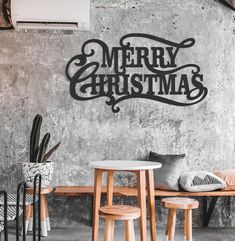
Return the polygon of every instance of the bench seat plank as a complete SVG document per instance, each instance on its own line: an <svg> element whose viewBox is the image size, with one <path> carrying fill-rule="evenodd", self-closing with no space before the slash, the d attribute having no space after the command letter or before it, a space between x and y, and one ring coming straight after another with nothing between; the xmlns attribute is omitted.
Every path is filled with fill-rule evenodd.
<svg viewBox="0 0 235 241"><path fill-rule="evenodd" d="M155 196L158 197L203 197L203 227L207 227L210 221L216 202L218 197L230 197L235 196L235 191L222 191L222 190L207 192L187 192L171 191L155 190ZM78 196L86 194L93 195L94 190L93 186L59 186L55 188L54 189L54 194L60 196ZM115 186L113 192L114 195L119 196L132 197L136 197L137 195L137 190L135 187L131 187ZM102 193L106 193L106 187L102 187ZM208 197L212 197L210 202L208 204ZM92 217L92 213L91 212L91 217ZM91 224L92 222L92 218L91 219Z"/></svg>
<svg viewBox="0 0 235 241"><path fill-rule="evenodd" d="M235 191L222 191L222 190L207 192L187 192L171 191L155 190L155 196L161 196L166 197L170 196L185 197L201 197L206 196L211 197L230 196L235 196ZM94 190L93 186L59 186L54 189L54 194L60 196L78 196L84 194L93 194L93 190ZM118 186L114 187L114 195L119 196L128 196L132 197L137 196L137 189L134 187L129 187ZM106 187L102 187L102 193L106 193Z"/></svg>
<svg viewBox="0 0 235 241"><path fill-rule="evenodd" d="M235 191L222 191L222 190L206 192L187 192L171 191L155 190L155 196L178 196L185 197L183 196L197 197L206 197L204 196L210 197L214 197L235 196Z"/></svg>
<svg viewBox="0 0 235 241"><path fill-rule="evenodd" d="M60 196L78 196L84 194L93 194L94 190L93 186L59 186L54 189L54 194ZM137 190L136 188L126 187L114 187L114 195L133 196L137 196ZM102 187L102 193L106 193L106 187Z"/></svg>

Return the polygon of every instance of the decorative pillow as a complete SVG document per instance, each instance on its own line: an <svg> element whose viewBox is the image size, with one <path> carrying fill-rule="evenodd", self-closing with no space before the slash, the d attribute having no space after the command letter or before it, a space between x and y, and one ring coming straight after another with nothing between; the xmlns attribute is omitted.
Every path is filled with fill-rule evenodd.
<svg viewBox="0 0 235 241"><path fill-rule="evenodd" d="M216 171L214 174L220 178L226 183L226 187L222 190L235 190L235 169L232 169L228 170Z"/></svg>
<svg viewBox="0 0 235 241"><path fill-rule="evenodd" d="M158 162L162 164L162 166L160 169L156 169L154 172L154 181L155 187L156 189L167 190L173 190L178 191L179 189L179 180L182 170L183 167L185 154L179 155L162 155L154 152L150 152L149 158L149 162L150 161Z"/></svg>
<svg viewBox="0 0 235 241"><path fill-rule="evenodd" d="M188 172L181 175L180 180L180 184L183 189L190 192L196 192L211 191L223 188L226 186L225 182L221 179L212 173L205 171L194 171L192 172Z"/></svg>

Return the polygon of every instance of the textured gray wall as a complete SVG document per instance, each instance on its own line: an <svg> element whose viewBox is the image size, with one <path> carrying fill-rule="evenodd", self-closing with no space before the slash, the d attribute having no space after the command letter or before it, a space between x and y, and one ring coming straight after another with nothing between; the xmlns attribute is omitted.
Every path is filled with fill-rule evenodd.
<svg viewBox="0 0 235 241"><path fill-rule="evenodd" d="M235 72L235 42L233 34L233 12L212 0L128 0L93 0L91 6L91 31L68 33L59 32L31 31L26 32L6 31L0 33L0 161L0 177L1 187L12 189L20 178L20 171L17 163L29 160L29 138L32 119L37 112L44 116L43 129L45 133L48 129L52 135L52 145L61 140L62 145L51 159L56 163L54 185L91 185L93 180L93 171L87 166L90 161L102 159L144 159L150 149L163 153L186 153L187 170L211 170L230 168L235 168L234 156L235 138L234 112L235 102L234 94L235 86L234 76ZM69 91L69 84L65 76L65 67L68 60L79 52L84 41L91 38L100 38L111 46L117 45L121 36L132 32L144 32L174 41L179 42L188 37L195 37L196 45L178 57L180 61L198 63L204 76L204 85L210 90L207 98L197 105L188 107L176 107L146 100L134 99L120 103L121 111L115 115L102 99L91 101L79 102L71 98ZM88 198L55 198L51 198L51 215L53 219L52 225L77 224L77 222L89 220L89 208L85 204L90 202ZM226 206L226 199L221 199L222 206L215 211L211 225L216 226L230 225L235 226L235 207ZM164 211L159 209L159 218L161 226L165 221ZM129 178L118 175L118 183L126 183ZM200 226L200 211L195 217L195 224Z"/></svg>

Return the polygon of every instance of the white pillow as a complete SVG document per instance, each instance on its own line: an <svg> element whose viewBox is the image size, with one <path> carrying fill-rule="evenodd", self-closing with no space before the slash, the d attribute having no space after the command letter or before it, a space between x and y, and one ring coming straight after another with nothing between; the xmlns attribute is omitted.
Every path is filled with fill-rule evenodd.
<svg viewBox="0 0 235 241"><path fill-rule="evenodd" d="M183 173L180 178L180 184L183 189L190 192L196 192L211 191L224 188L226 185L226 183L221 179L212 173L207 171L195 171L191 172Z"/></svg>

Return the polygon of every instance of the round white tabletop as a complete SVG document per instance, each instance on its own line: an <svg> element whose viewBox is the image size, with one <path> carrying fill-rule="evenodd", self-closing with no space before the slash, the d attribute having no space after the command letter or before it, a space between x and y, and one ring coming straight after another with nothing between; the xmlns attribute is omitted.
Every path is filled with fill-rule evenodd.
<svg viewBox="0 0 235 241"><path fill-rule="evenodd" d="M162 164L157 162L140 161L132 160L106 160L102 161L99 161L91 162L90 161L89 166L97 169L109 170L129 171L142 170L146 170L157 169L162 167Z"/></svg>

